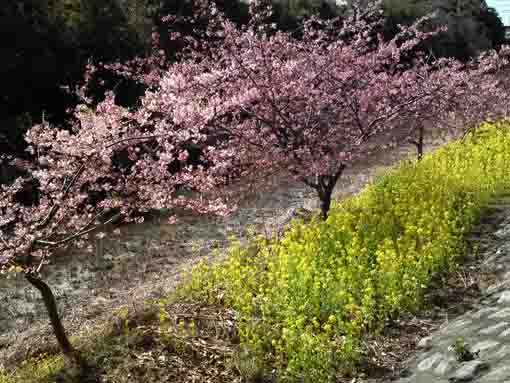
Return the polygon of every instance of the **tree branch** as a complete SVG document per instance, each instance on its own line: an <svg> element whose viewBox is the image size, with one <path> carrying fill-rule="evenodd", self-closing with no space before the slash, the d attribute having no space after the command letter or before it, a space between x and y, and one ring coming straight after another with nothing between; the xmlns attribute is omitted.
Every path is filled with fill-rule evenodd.
<svg viewBox="0 0 510 383"><path fill-rule="evenodd" d="M63 187L63 194L62 198L60 202L65 199L71 188L77 180L83 171L85 167L85 163L83 163L76 172L70 182L66 185L65 180ZM52 206L48 215L44 218L42 222L37 225L37 229L42 229L48 225L55 215L60 207L60 203L57 203Z"/></svg>
<svg viewBox="0 0 510 383"><path fill-rule="evenodd" d="M61 240L52 242L53 241L40 240L36 240L36 243L47 246L56 247L74 240L92 232L102 226L105 226L114 221L114 220L118 217L114 216L102 224L100 224L86 230L84 229Z"/></svg>

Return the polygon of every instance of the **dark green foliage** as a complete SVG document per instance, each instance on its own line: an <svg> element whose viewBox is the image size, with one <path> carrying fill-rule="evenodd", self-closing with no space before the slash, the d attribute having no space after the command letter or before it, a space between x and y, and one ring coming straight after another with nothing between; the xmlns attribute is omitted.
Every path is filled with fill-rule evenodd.
<svg viewBox="0 0 510 383"><path fill-rule="evenodd" d="M492 44L493 48L499 48L505 41L505 28L502 21L494 8L489 8L481 11L477 18L480 23L487 29L488 37Z"/></svg>
<svg viewBox="0 0 510 383"><path fill-rule="evenodd" d="M183 39L170 39L170 33L177 32L184 36L191 36L199 40L210 38L205 35L205 29L209 23L208 14L204 11L209 2L201 0L147 0L147 7L148 13L156 30L160 35L158 43L165 52L167 60L173 61L177 59L178 54L182 52L188 45ZM244 24L248 22L249 18L248 5L237 0L216 0L217 8L230 19L238 24ZM182 19L169 22L161 20L168 16L175 16ZM194 18L193 24L186 18Z"/></svg>
<svg viewBox="0 0 510 383"><path fill-rule="evenodd" d="M465 61L471 58L481 51L493 48L498 48L504 40L504 26L494 9L485 7L484 1L476 0L469 1L447 0L426 1L414 0L385 0L384 4L386 17L385 35L388 39L396 33L398 24L410 25L418 18L426 15L435 12L434 20L430 25L431 29L443 24L448 27L448 31L435 38L425 49L437 57L453 57Z"/></svg>
<svg viewBox="0 0 510 383"><path fill-rule="evenodd" d="M85 66L90 57L99 61L122 60L139 53L142 44L136 40L137 33L130 26L124 12L114 0L16 0L6 0L0 9L0 33L3 37L0 52L2 59L0 66L0 78L2 85L0 92L0 152L21 155L24 149L22 134L33 123L40 122L44 111L47 122L61 124L70 117L66 110L76 104L77 98L62 88L67 87L72 91L80 84Z"/></svg>
<svg viewBox="0 0 510 383"><path fill-rule="evenodd" d="M3 3L0 9L0 34L2 38L2 43L0 47L0 55L2 59L0 66L0 79L2 86L0 93L0 152L17 152L23 149L21 133L27 126L32 118L41 117L42 110L51 110L51 117L61 117L65 113L65 109L69 104L69 99L56 84L64 85L71 76L72 58L63 40L59 38L58 26L51 24L43 1L16 1L8 0L7 4Z"/></svg>
<svg viewBox="0 0 510 383"><path fill-rule="evenodd" d="M271 22L277 23L278 29L287 31L296 29L298 26L301 19L311 15L316 15L324 19L329 19L341 15L343 11L343 7L337 6L335 2L325 1L297 0L276 0L273 2L274 6L274 14Z"/></svg>

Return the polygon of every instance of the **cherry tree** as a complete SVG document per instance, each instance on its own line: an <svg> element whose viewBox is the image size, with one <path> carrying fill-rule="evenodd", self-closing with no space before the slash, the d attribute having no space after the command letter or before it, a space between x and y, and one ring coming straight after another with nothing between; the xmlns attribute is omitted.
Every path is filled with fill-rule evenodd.
<svg viewBox="0 0 510 383"><path fill-rule="evenodd" d="M425 124L432 125L443 133L455 136L464 135L475 128L485 120L497 120L507 118L510 108L510 96L505 78L505 72L508 68L508 47L504 47L499 53L487 52L466 64L450 59L440 59L432 65L430 70L422 74L422 88L435 84L442 88L437 98L423 100L410 110L410 117L408 121L409 131L408 141L416 146L418 159L422 157L424 149Z"/></svg>
<svg viewBox="0 0 510 383"><path fill-rule="evenodd" d="M145 94L138 116L157 116L158 123L176 129L198 128L210 136L221 137L211 148L204 148L204 154L224 169L226 175L248 181L261 181L269 174L287 175L308 185L317 192L323 219L327 218L334 188L344 169L357 158L370 156L382 136L390 134L404 124L415 127L422 133L423 121L448 121L453 112L483 110L474 106L496 87L488 78L482 76L477 84L483 84L476 94L466 94L475 73L454 60L442 59L431 63L424 55L416 54L409 58L416 47L442 30L424 32L419 28L428 18L424 18L411 27L401 27L401 32L388 42L376 33L378 22L368 23L366 12L355 12L338 32L329 27L336 22L313 19L304 22L299 38L256 23L239 28L223 18L212 5L210 12L219 20L209 35L214 36L215 45L209 49L200 49L186 59L171 66L161 79L157 87ZM207 45L206 41L193 41L194 46ZM416 145L423 151L423 137ZM381 12L375 7L371 12Z"/></svg>
<svg viewBox="0 0 510 383"><path fill-rule="evenodd" d="M76 114L78 122L73 131L59 130L45 124L34 126L24 138L30 144L31 160L21 160L4 156L2 160L23 170L24 174L9 185L0 185L0 272L5 273L12 271L23 273L27 281L41 293L53 330L63 354L73 360L81 361L79 354L70 343L58 313L55 297L47 283L40 278L41 269L49 262L56 249L64 249L69 245L86 248L88 236L103 236L105 227L115 222L142 222L145 213L155 209L190 210L197 213L226 214L230 209L222 200L207 197L208 192L221 184L221 179L199 164L189 164L186 146L192 143L199 144L204 138L195 128L172 130L165 126L145 126L136 124L128 111L115 105L111 94L93 111L81 105Z"/></svg>

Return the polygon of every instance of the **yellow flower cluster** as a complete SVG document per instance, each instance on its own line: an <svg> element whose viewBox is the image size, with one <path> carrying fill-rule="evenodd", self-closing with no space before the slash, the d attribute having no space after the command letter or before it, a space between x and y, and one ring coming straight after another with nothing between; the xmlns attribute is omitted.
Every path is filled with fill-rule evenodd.
<svg viewBox="0 0 510 383"><path fill-rule="evenodd" d="M227 255L210 264L201 263L185 276L179 290L180 296L230 306L237 314L237 323L242 342L261 361L277 369L279 381L293 381L297 376L304 381L327 381L336 374L348 371L359 357L358 344L362 332L380 330L386 319L406 311L419 310L423 291L434 274L446 272L454 267L456 259L464 250L464 235L476 220L481 210L490 200L510 187L510 122L485 123L463 140L449 144L427 155L419 162L408 160L381 174L359 194L334 205L328 220L324 222L317 219L306 225L297 219L281 239L252 236L245 247L233 239Z"/></svg>

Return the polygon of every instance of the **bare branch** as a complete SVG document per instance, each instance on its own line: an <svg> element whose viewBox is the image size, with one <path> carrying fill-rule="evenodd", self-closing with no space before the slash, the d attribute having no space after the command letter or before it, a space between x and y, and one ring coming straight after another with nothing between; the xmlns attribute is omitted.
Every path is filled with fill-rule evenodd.
<svg viewBox="0 0 510 383"><path fill-rule="evenodd" d="M66 198L71 188L77 180L85 168L86 164L86 160L79 168L75 173L73 177L70 182L66 186L64 180L64 185L63 194L61 202ZM58 211L60 207L60 203L55 203L51 208L47 216L43 220L42 222L37 225L37 229L42 229L48 225Z"/></svg>

